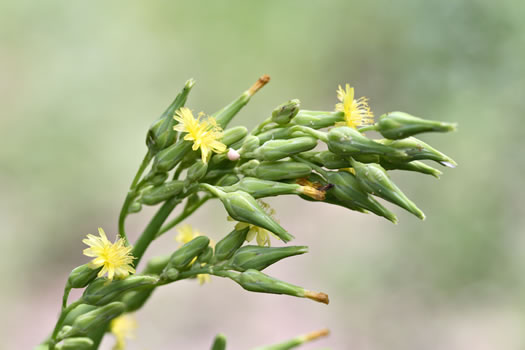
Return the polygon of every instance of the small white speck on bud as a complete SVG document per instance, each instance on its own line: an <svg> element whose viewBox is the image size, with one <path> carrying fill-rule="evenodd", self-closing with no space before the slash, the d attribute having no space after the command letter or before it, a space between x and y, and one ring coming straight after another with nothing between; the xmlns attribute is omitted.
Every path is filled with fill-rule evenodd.
<svg viewBox="0 0 525 350"><path fill-rule="evenodd" d="M240 154L235 149L231 148L229 148L227 155L228 159L231 161L235 161L239 159L240 158Z"/></svg>

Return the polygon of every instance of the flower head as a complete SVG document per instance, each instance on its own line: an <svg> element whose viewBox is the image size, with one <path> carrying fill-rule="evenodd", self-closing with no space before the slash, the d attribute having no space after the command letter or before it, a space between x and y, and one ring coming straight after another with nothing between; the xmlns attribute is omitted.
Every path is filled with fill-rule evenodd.
<svg viewBox="0 0 525 350"><path fill-rule="evenodd" d="M89 234L87 236L82 242L90 247L83 250L83 254L94 258L88 265L93 269L103 267L98 274L98 277L102 277L107 273L109 280L113 280L114 277L119 278L124 278L130 274L135 273L135 269L131 266L134 258L131 254L132 247L124 245L124 241L120 238L113 243L108 240L103 229L99 227L99 237Z"/></svg>
<svg viewBox="0 0 525 350"><path fill-rule="evenodd" d="M114 319L110 322L110 332L114 335L116 339L116 343L112 350L121 350L125 349L126 338L128 339L132 339L135 337L134 332L137 327L137 323L135 319L129 314L125 314Z"/></svg>
<svg viewBox="0 0 525 350"><path fill-rule="evenodd" d="M200 148L202 160L206 164L208 160L208 155L210 152L221 153L226 151L226 146L218 140L222 137L222 129L217 124L214 118L210 117L206 120L201 120L203 113L200 113L196 119L189 108L183 107L176 112L174 119L180 123L174 126L174 130L187 133L184 137L184 140L193 141L192 149L196 150Z"/></svg>
<svg viewBox="0 0 525 350"><path fill-rule="evenodd" d="M365 96L358 99L354 99L354 88L347 84L344 89L339 85L337 92L337 96L340 103L336 103L335 110L338 111L343 112L345 121L343 122L336 123L336 125L342 125L354 128L358 126L370 125L374 122L373 118L374 118L373 114L368 104L368 100Z"/></svg>

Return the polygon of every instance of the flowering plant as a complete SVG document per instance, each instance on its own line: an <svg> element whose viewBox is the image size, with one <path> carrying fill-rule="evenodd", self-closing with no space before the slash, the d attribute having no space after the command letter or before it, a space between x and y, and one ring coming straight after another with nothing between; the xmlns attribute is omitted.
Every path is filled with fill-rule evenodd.
<svg viewBox="0 0 525 350"><path fill-rule="evenodd" d="M288 295L328 304L328 295L279 280L262 272L267 267L283 259L306 253L308 248L304 246L271 247L271 239L286 243L295 238L275 220L275 213L261 198L291 194L305 200L326 203L365 213L373 213L395 223L398 217L373 197L379 197L396 205L424 220L424 214L391 180L387 171L398 170L412 171L439 177L441 172L420 160L431 160L449 167L456 166L454 160L412 136L423 132L446 132L455 130L455 124L425 120L400 112L384 113L376 123L366 98L355 99L354 89L347 84L337 90L338 102L334 111L314 111L301 109L299 100L290 100L275 108L269 117L250 131L243 126L228 128L228 124L258 90L268 83L269 77L264 75L253 86L224 108L207 117L201 112L197 117L184 105L195 81L189 80L170 106L148 130L146 140L147 152L133 180L119 216L119 232L114 244L108 239L103 229L99 227L99 236L89 235L82 241L88 246L83 253L93 260L72 270L65 286L61 313L51 334L37 349L97 349L105 333L110 330L116 338L115 349L123 349L127 338L137 325L129 315L143 306L157 288L186 279L197 279L202 285L213 276L231 279L247 291ZM147 248L157 238L175 227L211 199L220 199L230 220L237 222L232 230L215 244L208 237L186 225L179 227L176 240L182 245L170 255L154 257L137 274L137 268ZM143 205L160 207L137 240L131 243L127 237L124 223L129 215L141 211ZM297 337L279 344L256 348L260 350L286 350L328 334L327 329ZM213 350L225 350L226 342L224 335L218 335L212 345ZM69 293L74 288L83 288L84 292L78 300L68 304ZM168 223L167 218L177 206L184 202L183 211ZM372 139L364 134L369 131L377 131L384 139ZM328 150L318 150L317 146L324 143ZM244 245L255 239L256 245Z"/></svg>

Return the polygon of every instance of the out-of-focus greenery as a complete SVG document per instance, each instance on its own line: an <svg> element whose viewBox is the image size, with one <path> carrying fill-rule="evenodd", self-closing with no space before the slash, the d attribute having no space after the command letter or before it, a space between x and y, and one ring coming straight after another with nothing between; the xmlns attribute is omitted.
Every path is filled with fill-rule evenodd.
<svg viewBox="0 0 525 350"><path fill-rule="evenodd" d="M400 225L334 208L289 200L274 203L281 223L297 237L297 244L311 245L311 253L292 262L271 268L274 273L297 283L330 293L332 305L324 307L280 297L248 294L219 279L201 288L190 282L157 295L139 316L140 332L130 349L167 348L167 344L178 344L183 348L206 348L217 331L227 333L235 349L276 341L325 326L334 331L325 344L337 349L471 349L518 348L525 346L523 334L525 281L522 267L525 262L523 184L525 137L523 125L525 73L525 3L513 0L493 1L326 1L322 2L286 1L98 2L9 0L0 2L0 217L2 224L2 325L4 343L9 349L28 348L42 339L54 324L63 284L69 271L83 262L81 238L101 226L115 233L117 213L134 172L143 155L145 131L190 76L198 80L187 104L196 111L215 112L266 72L273 81L258 94L233 124L253 125L284 100L299 98L307 109L333 109L337 84L348 82L356 86L357 96L367 95L376 115L396 109L426 118L459 122L458 133L421 137L458 161L458 169L446 170L441 180L397 172L392 176L428 215L422 223L400 212ZM210 205L195 218L198 228L218 238L227 231L221 206ZM129 227L132 236L143 227L144 218L134 218ZM185 315L189 303L201 303L202 313ZM177 246L169 237L157 251L167 252Z"/></svg>

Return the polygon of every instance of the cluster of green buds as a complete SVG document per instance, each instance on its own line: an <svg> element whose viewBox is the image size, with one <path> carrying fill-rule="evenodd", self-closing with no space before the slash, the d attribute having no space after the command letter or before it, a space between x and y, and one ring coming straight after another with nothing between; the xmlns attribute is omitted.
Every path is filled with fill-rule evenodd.
<svg viewBox="0 0 525 350"><path fill-rule="evenodd" d="M229 123L249 101L252 96L270 80L264 75L250 88L229 104L208 117L199 114L197 118L185 104L195 81L189 80L170 106L148 130L146 138L147 152L133 180L120 213L118 239L112 244L100 228L98 236L89 235L83 242L90 247L83 252L93 261L73 269L66 283L61 314L51 335L38 349L97 349L106 331L110 330L117 338L116 349L122 349L125 343L126 327L133 323L123 321L126 316L142 307L157 288L186 279L205 281L212 276L230 279L248 291L306 298L325 304L329 303L328 294L309 290L261 272L269 266L286 258L307 253L307 246L270 246L271 236L286 244L295 238L277 221L272 209L260 199L291 194L299 199L336 205L363 213L373 213L397 224L397 216L375 199L381 198L423 219L426 215L394 184L387 172L393 170L412 171L439 177L442 172L421 161L428 160L452 168L457 164L449 157L413 136L425 132L446 132L455 130L455 124L425 120L400 112L385 113L375 124L366 98L354 99L354 90L347 85L336 92L340 101L333 111L314 111L302 109L299 99L290 100L276 107L265 120L250 131L242 126L228 128ZM210 238L186 226L179 228L177 239L182 245L165 255L151 258L140 271L136 270L146 250L155 239L177 226L208 201L217 198L222 204L229 219L237 222L234 228L215 244ZM125 226L126 218L131 214L140 212L143 206L159 206L158 210L133 244L128 241ZM326 334L327 330L298 337L286 342L257 349L289 349ZM78 300L68 304L68 296L72 288L81 288L85 290ZM219 334L211 347L216 350L225 349L225 337ZM170 215L179 204L183 208L176 217L168 221ZM372 130L385 138L374 139L364 134ZM257 245L245 244L256 238Z"/></svg>

